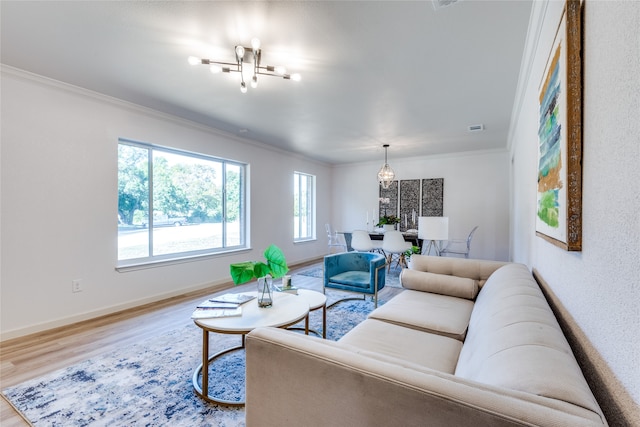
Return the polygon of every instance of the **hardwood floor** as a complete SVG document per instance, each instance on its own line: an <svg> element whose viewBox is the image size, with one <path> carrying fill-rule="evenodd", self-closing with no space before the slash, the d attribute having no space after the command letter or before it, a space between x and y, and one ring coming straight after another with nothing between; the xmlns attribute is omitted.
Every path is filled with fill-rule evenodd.
<svg viewBox="0 0 640 427"><path fill-rule="evenodd" d="M254 283L236 287L230 282L227 284L190 293L79 323L7 341L0 343L0 388L3 389L43 375L56 370L67 367L100 354L112 351L124 345L168 332L191 322L190 317L194 306L205 297L214 293L233 288L237 292L243 287L253 290ZM3 397L0 401L0 426L5 427L22 427L30 425L20 415ZM318 263L305 263L291 267L291 273L304 270ZM316 287L319 280L310 278L311 286L315 280Z"/></svg>

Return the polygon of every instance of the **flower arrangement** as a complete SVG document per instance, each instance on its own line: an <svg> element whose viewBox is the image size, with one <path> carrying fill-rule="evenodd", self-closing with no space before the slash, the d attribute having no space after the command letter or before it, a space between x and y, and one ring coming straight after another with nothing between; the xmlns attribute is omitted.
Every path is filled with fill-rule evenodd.
<svg viewBox="0 0 640 427"><path fill-rule="evenodd" d="M233 280L236 285L245 283L255 278L257 279L269 275L273 278L278 278L283 276L288 272L288 268L284 254L280 248L272 244L264 252L264 256L267 262L253 261L247 261L239 263L230 264L230 273Z"/></svg>
<svg viewBox="0 0 640 427"><path fill-rule="evenodd" d="M380 227L384 225L394 225L400 223L400 219L398 218L394 215L385 215L381 217L380 217L379 221L376 225L376 227Z"/></svg>

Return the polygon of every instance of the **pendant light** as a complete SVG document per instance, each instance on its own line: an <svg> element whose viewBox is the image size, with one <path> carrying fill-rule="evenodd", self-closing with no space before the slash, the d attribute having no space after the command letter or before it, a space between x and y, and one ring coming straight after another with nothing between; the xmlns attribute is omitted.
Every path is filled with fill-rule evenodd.
<svg viewBox="0 0 640 427"><path fill-rule="evenodd" d="M395 174L392 168L388 165L387 160L387 150L390 144L384 144L383 146L385 150L385 159L384 164L380 170L377 175L379 182L383 189L388 189L395 178Z"/></svg>

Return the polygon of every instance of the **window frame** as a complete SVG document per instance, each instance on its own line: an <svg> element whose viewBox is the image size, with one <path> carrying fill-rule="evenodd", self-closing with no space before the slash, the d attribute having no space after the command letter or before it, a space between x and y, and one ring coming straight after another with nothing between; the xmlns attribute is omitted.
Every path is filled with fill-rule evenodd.
<svg viewBox="0 0 640 427"><path fill-rule="evenodd" d="M247 200L247 191L248 163L236 161L190 151L122 138L118 138L118 151L121 145L126 145L147 150L147 157L148 225L147 247L148 255L143 257L120 259L120 244L116 243L116 270L121 271L132 269L151 267L158 264L181 262L191 259L212 256L249 249L248 227L247 220L249 216ZM154 152L160 152L195 159L219 163L222 172L221 183L222 190L221 199L221 232L222 246L157 255L153 255L154 246L154 236L153 217L154 207L153 180ZM238 202L239 240L238 244L229 244L227 237L228 195L228 166L238 167L238 181L239 198ZM117 169L118 178L117 182L119 188L120 180L120 168L118 164ZM119 205L116 210L119 215ZM118 239L120 234L118 229Z"/></svg>
<svg viewBox="0 0 640 427"><path fill-rule="evenodd" d="M294 223L294 233L293 237L294 243L307 241L316 240L316 176L308 173L298 171L294 171L294 184L293 193L294 215L293 221ZM303 236L302 229L302 221L296 221L296 211L301 212L303 201L299 194L301 186L302 176L308 180L306 187L307 193L305 209L309 212L307 219L306 233Z"/></svg>

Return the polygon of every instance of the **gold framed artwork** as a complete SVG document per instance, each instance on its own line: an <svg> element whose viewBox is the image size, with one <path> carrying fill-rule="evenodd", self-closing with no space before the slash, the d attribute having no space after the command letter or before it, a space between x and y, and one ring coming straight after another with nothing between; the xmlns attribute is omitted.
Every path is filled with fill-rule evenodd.
<svg viewBox="0 0 640 427"><path fill-rule="evenodd" d="M537 190L536 234L546 240L568 251L581 251L582 241L582 22L582 5L580 0L567 0L545 68L539 91L538 165Z"/></svg>

